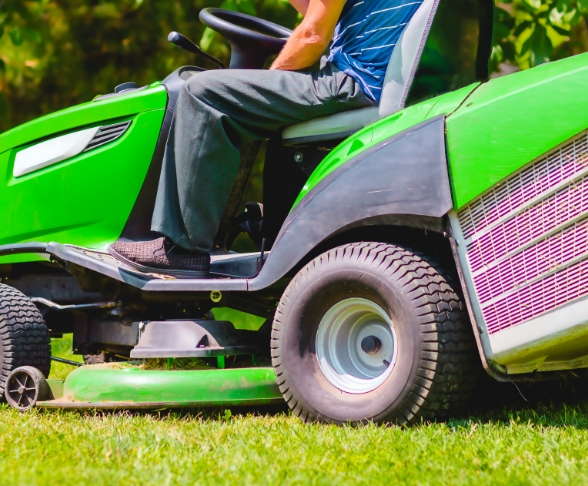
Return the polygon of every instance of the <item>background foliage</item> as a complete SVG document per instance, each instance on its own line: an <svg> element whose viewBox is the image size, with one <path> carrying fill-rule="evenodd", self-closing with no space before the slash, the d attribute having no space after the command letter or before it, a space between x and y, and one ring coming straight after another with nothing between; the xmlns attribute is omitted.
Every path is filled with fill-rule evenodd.
<svg viewBox="0 0 588 486"><path fill-rule="evenodd" d="M497 4L495 11L494 46L492 58L493 69L497 70L500 63L509 63L523 69L562 58L588 50L588 41L586 17L588 13L588 0L509 0Z"/></svg>
<svg viewBox="0 0 588 486"><path fill-rule="evenodd" d="M215 66L172 46L167 41L167 34L174 29L197 41L201 40L208 51L228 61L229 51L221 37L205 29L198 19L198 12L204 7L219 6L256 15L293 28L298 16L285 0L23 0L0 0L0 131L55 110L92 99L96 94L112 92L114 86L126 81L134 81L143 86L162 79L179 66L194 63L211 68Z"/></svg>
<svg viewBox="0 0 588 486"><path fill-rule="evenodd" d="M135 81L141 85L163 78L178 66L195 62L194 56L169 45L166 39L170 30L177 30L200 42L202 47L226 61L229 55L228 48L220 36L202 26L198 19L198 11L207 6L220 6L256 15L292 28L299 19L296 13L285 0L7 0L0 0L0 132L49 112L91 99L97 94L111 92L114 86L126 81ZM508 0L497 5L492 70L503 73L526 68L588 50L587 22L588 0ZM199 64L210 67L205 61L198 59Z"/></svg>

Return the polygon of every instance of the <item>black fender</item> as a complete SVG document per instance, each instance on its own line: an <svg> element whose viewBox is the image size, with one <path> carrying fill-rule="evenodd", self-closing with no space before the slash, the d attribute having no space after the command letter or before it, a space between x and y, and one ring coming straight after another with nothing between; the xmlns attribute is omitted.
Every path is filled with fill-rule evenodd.
<svg viewBox="0 0 588 486"><path fill-rule="evenodd" d="M285 275L322 242L343 231L363 226L382 225L406 226L443 231L443 218L453 206L447 164L445 137L445 115L441 115L410 128L384 141L360 154L319 182L289 214L259 275L249 282L249 290L259 290L267 287Z"/></svg>

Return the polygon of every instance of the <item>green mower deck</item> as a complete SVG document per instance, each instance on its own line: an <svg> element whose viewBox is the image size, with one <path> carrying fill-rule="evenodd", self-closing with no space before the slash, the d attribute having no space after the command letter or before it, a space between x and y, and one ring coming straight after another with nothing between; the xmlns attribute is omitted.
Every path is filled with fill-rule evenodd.
<svg viewBox="0 0 588 486"><path fill-rule="evenodd" d="M38 402L37 407L64 409L141 409L207 407L217 406L267 405L283 403L283 398L276 383L274 371L269 367L199 370L144 370L134 367L116 369L107 365L83 366L72 372L65 381L59 380L48 380L54 399Z"/></svg>

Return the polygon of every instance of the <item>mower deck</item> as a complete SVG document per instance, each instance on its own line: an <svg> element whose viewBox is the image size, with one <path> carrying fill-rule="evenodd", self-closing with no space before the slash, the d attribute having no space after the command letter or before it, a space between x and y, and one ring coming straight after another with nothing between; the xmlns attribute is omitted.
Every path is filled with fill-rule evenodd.
<svg viewBox="0 0 588 486"><path fill-rule="evenodd" d="M274 371L269 367L198 370L143 370L136 367L116 368L110 365L83 366L72 372L65 381L57 380L49 380L53 399L37 402L37 407L57 409L145 409L256 405L283 404L283 398L276 383Z"/></svg>

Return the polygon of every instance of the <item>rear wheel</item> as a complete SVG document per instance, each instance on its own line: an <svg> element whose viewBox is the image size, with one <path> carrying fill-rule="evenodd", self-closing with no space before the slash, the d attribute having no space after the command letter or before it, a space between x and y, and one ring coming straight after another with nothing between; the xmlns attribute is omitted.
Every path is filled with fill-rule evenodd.
<svg viewBox="0 0 588 486"><path fill-rule="evenodd" d="M4 397L6 381L13 370L22 366L31 366L38 369L46 377L50 374L50 359L51 355L49 334L42 315L30 299L19 291L7 285L0 284L0 397Z"/></svg>
<svg viewBox="0 0 588 486"><path fill-rule="evenodd" d="M14 408L22 412L28 411L35 406L37 402L45 400L49 397L50 389L45 377L41 371L33 367L25 366L13 370L7 379L5 396L8 403Z"/></svg>
<svg viewBox="0 0 588 486"><path fill-rule="evenodd" d="M272 359L283 395L292 410L305 421L315 420L338 423L360 423L368 421L402 424L441 418L452 408L463 404L472 390L479 367L472 330L452 282L431 259L407 249L382 243L358 243L336 248L316 258L298 273L283 294L275 317L272 335Z"/></svg>

